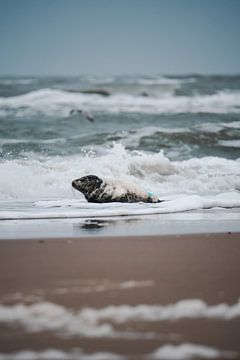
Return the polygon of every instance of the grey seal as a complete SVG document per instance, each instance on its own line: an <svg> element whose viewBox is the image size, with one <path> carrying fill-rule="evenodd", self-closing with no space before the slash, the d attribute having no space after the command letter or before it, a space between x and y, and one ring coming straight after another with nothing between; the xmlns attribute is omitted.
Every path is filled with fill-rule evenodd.
<svg viewBox="0 0 240 360"><path fill-rule="evenodd" d="M130 203L139 202L154 203L161 202L158 197L133 184L126 182L119 181L112 179L106 179L100 178L95 175L88 175L72 181L72 186L83 194L88 202L102 203L111 202L121 202Z"/></svg>

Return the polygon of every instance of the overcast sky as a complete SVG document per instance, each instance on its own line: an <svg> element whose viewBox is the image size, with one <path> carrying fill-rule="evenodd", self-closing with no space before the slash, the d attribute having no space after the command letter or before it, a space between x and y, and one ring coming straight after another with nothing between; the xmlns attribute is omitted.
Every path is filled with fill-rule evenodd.
<svg viewBox="0 0 240 360"><path fill-rule="evenodd" d="M0 75L67 75L90 74L163 74L203 73L240 73L240 0L0 0Z"/></svg>

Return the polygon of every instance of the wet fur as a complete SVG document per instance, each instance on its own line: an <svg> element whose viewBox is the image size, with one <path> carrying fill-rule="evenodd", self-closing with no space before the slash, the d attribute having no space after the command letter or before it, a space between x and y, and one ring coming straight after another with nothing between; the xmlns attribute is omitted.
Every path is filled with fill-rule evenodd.
<svg viewBox="0 0 240 360"><path fill-rule="evenodd" d="M125 183L123 187L124 191L119 191L119 183L121 187L121 183L111 180L104 180L94 175L89 175L72 181L72 186L79 191L84 195L88 202L102 203L113 202L121 202L128 203L141 202L154 203L160 201L155 197L151 197L143 190L137 188L133 186L126 187Z"/></svg>

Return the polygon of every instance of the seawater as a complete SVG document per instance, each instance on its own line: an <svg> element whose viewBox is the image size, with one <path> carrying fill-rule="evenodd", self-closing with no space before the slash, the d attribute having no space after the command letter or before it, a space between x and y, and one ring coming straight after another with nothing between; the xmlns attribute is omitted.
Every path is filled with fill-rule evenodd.
<svg viewBox="0 0 240 360"><path fill-rule="evenodd" d="M54 77L0 77L0 219L68 217L80 217L143 214L184 211L215 207L240 207L240 76L142 76L104 76ZM88 174L92 174L129 181L157 194L169 202L161 205L137 204L92 205L87 203L80 193L72 192L71 180ZM90 122L78 110L90 112L96 121Z"/></svg>

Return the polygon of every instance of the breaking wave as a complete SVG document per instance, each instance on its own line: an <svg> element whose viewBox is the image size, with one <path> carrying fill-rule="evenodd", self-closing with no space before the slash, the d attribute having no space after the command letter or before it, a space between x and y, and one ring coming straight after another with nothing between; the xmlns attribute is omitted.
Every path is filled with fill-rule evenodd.
<svg viewBox="0 0 240 360"><path fill-rule="evenodd" d="M17 96L0 98L0 109L5 116L7 111L16 111L18 116L32 116L40 113L49 116L67 117L72 109L84 108L92 111L110 113L118 113L122 112L131 113L158 114L171 113L169 114L188 113L214 113L218 114L231 113L240 113L240 91L225 91L223 90L211 95L175 96L166 94L161 96L145 96L122 94L111 95L106 97L98 94L90 94L46 88L30 92L26 94Z"/></svg>
<svg viewBox="0 0 240 360"><path fill-rule="evenodd" d="M171 194L216 193L233 191L240 186L240 161L215 157L194 158L182 161L171 161L161 152L150 154L138 151L127 151L123 145L116 144L111 148L107 148L103 154L97 154L91 151L69 157L30 157L21 159L7 160L0 163L0 200L28 198L34 198L38 199L50 197L72 197L71 181L84 175L93 174L102 177L116 178L123 181L129 181L149 191L153 191L161 197Z"/></svg>

